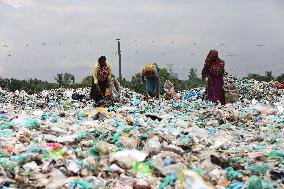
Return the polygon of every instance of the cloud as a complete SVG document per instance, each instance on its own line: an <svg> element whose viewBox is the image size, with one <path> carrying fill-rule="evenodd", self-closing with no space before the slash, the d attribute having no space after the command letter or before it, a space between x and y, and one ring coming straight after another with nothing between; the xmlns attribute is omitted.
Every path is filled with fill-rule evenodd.
<svg viewBox="0 0 284 189"><path fill-rule="evenodd" d="M2 76L3 72L4 74L6 70L1 66L0 67L0 72Z"/></svg>
<svg viewBox="0 0 284 189"><path fill-rule="evenodd" d="M33 6L35 5L35 1L33 0L1 0L2 3L6 4L15 8L18 8L26 6Z"/></svg>
<svg viewBox="0 0 284 189"><path fill-rule="evenodd" d="M53 80L53 76L59 72L70 72L75 74L77 81L92 73L92 66L100 55L106 55L112 66L114 74L118 76L118 58L115 54L117 48L115 38L121 38L123 76L129 78L134 74L140 71L144 64L155 61L162 67L167 67L167 64L174 64L174 70L185 77L191 67L198 68L199 73L210 48L219 48L221 58L226 61L226 66L233 74L244 75L248 72L262 72L270 68L278 74L283 69L284 49L284 43L283 39L284 27L282 19L284 15L282 0L265 1L267 0L235 1L219 0L213 2L209 0L199 1L181 0L177 1L167 0L159 0L155 1L147 0L95 0L86 0L82 1L74 0L42 0L38 1L26 0L0 0L0 44L5 43L9 44L9 48L5 49L0 46L0 64L5 70L5 75L19 78L36 77L40 79ZM256 44L264 44L264 47L257 47ZM11 57L7 56L9 52L13 53ZM46 46L41 46L42 42L46 43ZM270 61L275 65L269 66ZM1 3L7 5L1 7ZM221 47L220 43L225 43ZM237 56L227 56L233 54Z"/></svg>

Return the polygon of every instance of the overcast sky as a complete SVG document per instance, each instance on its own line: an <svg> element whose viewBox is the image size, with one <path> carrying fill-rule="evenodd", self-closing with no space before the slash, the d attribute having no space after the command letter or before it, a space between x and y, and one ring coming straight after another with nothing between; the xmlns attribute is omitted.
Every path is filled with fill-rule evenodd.
<svg viewBox="0 0 284 189"><path fill-rule="evenodd" d="M189 68L196 68L200 74L206 56L209 50L214 48L219 50L220 58L226 62L226 68L229 73L239 76L243 76L250 72L263 73L267 70L271 70L277 75L284 72L284 0L278 0L131 0L0 0L0 77L13 77L22 79L35 78L52 81L55 73L66 72L74 74L79 81L86 76L91 74L93 66L100 55L105 55L111 64L113 69L114 75L118 75L118 58L116 54L117 48L116 38L121 38L123 76L129 79L134 74L140 72L144 64L155 62L161 67L165 67L173 63L173 69L178 73L180 78L186 78Z"/></svg>

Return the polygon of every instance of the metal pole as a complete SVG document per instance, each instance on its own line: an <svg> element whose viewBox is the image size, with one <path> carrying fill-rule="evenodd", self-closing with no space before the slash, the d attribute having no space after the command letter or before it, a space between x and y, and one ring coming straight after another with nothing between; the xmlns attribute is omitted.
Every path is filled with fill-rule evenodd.
<svg viewBox="0 0 284 189"><path fill-rule="evenodd" d="M118 45L118 49L119 63L119 81L122 81L122 77L121 62L121 56L120 43L120 39L117 39Z"/></svg>

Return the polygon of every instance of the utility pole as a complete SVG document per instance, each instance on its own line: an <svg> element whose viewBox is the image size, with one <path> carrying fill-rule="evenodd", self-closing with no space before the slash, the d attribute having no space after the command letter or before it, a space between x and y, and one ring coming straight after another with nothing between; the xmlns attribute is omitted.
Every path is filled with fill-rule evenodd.
<svg viewBox="0 0 284 189"><path fill-rule="evenodd" d="M122 77L121 62L121 56L120 43L120 39L116 39L118 43L118 49L119 63L119 81L122 81Z"/></svg>

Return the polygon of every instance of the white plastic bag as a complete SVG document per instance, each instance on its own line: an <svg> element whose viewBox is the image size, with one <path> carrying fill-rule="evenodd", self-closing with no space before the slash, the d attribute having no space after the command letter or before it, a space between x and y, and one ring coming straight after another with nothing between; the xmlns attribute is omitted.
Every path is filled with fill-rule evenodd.
<svg viewBox="0 0 284 189"><path fill-rule="evenodd" d="M120 99L120 93L117 91L120 91L120 86L117 80L116 81L115 79L111 81L110 84L110 90L111 96L114 101L119 101Z"/></svg>
<svg viewBox="0 0 284 189"><path fill-rule="evenodd" d="M172 97L176 95L176 93L174 89L174 85L168 80L167 79L164 85L164 91L166 92L167 96Z"/></svg>
<svg viewBox="0 0 284 189"><path fill-rule="evenodd" d="M144 161L148 154L146 152L135 150L122 150L124 151L119 151L111 154L110 158L110 162L117 161L118 161L125 165L125 166L130 168L132 164L134 161L139 162L140 162Z"/></svg>
<svg viewBox="0 0 284 189"><path fill-rule="evenodd" d="M156 154L160 152L161 148L161 144L158 136L155 136L147 140L145 148L145 150L149 151L151 153Z"/></svg>

